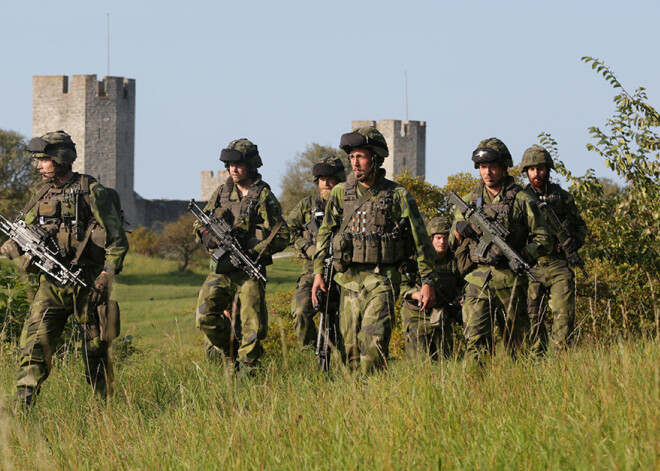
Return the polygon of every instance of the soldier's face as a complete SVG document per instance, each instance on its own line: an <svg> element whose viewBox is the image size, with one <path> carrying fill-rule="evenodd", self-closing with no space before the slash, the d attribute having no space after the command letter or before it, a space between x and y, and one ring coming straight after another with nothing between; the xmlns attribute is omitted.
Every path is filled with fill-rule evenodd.
<svg viewBox="0 0 660 471"><path fill-rule="evenodd" d="M499 162L484 162L479 164L479 169L480 175L486 187L490 188L499 186L503 182L505 174L505 167Z"/></svg>
<svg viewBox="0 0 660 471"><path fill-rule="evenodd" d="M530 183L532 187L536 189L540 189L548 180L549 172L546 164L539 164L539 165L528 167L527 171L527 175Z"/></svg>
<svg viewBox="0 0 660 471"><path fill-rule="evenodd" d="M351 151L349 155L349 160L352 167L353 171L356 175L365 173L371 168L372 164L372 155L370 149L356 148Z"/></svg>
<svg viewBox="0 0 660 471"><path fill-rule="evenodd" d="M329 176L320 176L319 178L318 176L317 186L318 184L319 191L330 190L338 183L338 181L335 177Z"/></svg>
<svg viewBox="0 0 660 471"><path fill-rule="evenodd" d="M229 163L229 172L232 179L234 183L238 183L238 184L242 183L246 181L248 177L248 172L247 165L243 162L238 162L234 163Z"/></svg>
<svg viewBox="0 0 660 471"><path fill-rule="evenodd" d="M448 239L448 234L444 233L438 233L433 235L432 240L433 245L436 251L440 255L446 253L449 244Z"/></svg>
<svg viewBox="0 0 660 471"><path fill-rule="evenodd" d="M49 180L55 176L55 168L52 159L48 158L38 158L37 168L43 180Z"/></svg>

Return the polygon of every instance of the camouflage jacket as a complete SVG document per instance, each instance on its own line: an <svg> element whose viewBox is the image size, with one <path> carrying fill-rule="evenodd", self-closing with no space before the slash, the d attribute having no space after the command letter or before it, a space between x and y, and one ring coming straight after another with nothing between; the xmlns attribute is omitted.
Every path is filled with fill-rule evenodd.
<svg viewBox="0 0 660 471"><path fill-rule="evenodd" d="M504 185L500 193L492 198L482 182L471 192L461 198L472 205L477 201L477 205L493 205L504 204L505 195L515 195L511 201L507 216L499 221L512 233L506 241L527 260L532 263L540 256L549 254L553 249L553 240L543 216L533 198L518 185L514 181L511 176L506 176ZM477 262L473 260L470 266L465 269L465 281L482 288L487 282L491 288L496 289L512 287L516 279L515 273L509 269L505 260L495 265L490 265ZM450 244L454 246L454 234L457 222L465 220L463 216L457 209L450 235ZM459 249L473 252L478 244L478 240L469 238L467 242L462 243ZM457 252L457 258L461 259L463 255Z"/></svg>
<svg viewBox="0 0 660 471"><path fill-rule="evenodd" d="M25 215L26 224L39 224L50 233L67 261L76 260L79 247L83 245L81 256L77 261L78 265L93 267L97 270L100 268L111 273L121 273L124 259L129 247L122 220L113 203L112 198L106 189L92 177L86 176L89 180L89 194L76 198L71 190L81 191L81 174L76 173L61 187L50 186L46 192ZM76 199L80 205L78 216L83 225L80 240L76 240L74 227Z"/></svg>
<svg viewBox="0 0 660 471"><path fill-rule="evenodd" d="M537 191L529 184L525 187L525 191L529 193L534 199L538 203L542 201L548 204L547 208L552 210L557 216L562 223L566 223L570 237L576 239L579 248L584 244L587 232L587 226L576 205L573 196L567 191L562 189L559 184L551 183L547 183L543 191ZM559 245L558 235L553 232L553 226L550 222L551 215L545 216L545 209L541 209L548 223L548 226L554 238L554 249L551 255L565 256Z"/></svg>
<svg viewBox="0 0 660 471"><path fill-rule="evenodd" d="M392 205L388 209L388 220L395 221L407 219L410 228L406 232L417 254L417 262L421 279L436 284L437 276L436 270L437 256L426 230L424 222L413 197L403 186L390 182L394 187L392 198ZM326 209L324 218L317 237L317 249L313 259L315 274L322 274L324 261L328 256L333 234L339 230L342 224L344 205L345 181L336 185L331 191ZM358 292L363 282L359 274L359 267L351 268L343 273L337 273L334 278L339 285ZM380 273L396 280L396 288L398 291L399 277L398 267L393 265L380 267ZM380 168L375 185L379 185L386 181L384 171ZM356 184L357 197L361 196L368 190L360 184ZM369 199L374 202L378 196L374 196Z"/></svg>
<svg viewBox="0 0 660 471"><path fill-rule="evenodd" d="M461 295L464 282L458 270L457 261L455 255L449 248L442 258L437 260L437 270L438 280L435 288L437 305L454 302ZM401 291L401 298L405 300L410 300L415 292L419 291L421 287L421 280L417 269L417 265L414 260L408 260L410 261L402 266Z"/></svg>
<svg viewBox="0 0 660 471"><path fill-rule="evenodd" d="M263 186L252 201L247 200L251 195L241 197L238 190L229 176L226 182L218 187L203 210L206 214L212 214L216 217L223 218L233 227L233 231L245 249L260 253L264 250L261 258L265 265L272 263L272 255L285 249L289 240L289 231L286 223L283 219L280 203L272 192L267 184L262 183L260 176L253 182L252 187ZM223 208L221 194L223 187L229 190L228 201L233 202L247 202L245 213L239 218L235 218L227 208ZM282 226L266 248L265 242L273 228L282 220ZM197 220L194 225L194 230L197 235L201 225Z"/></svg>
<svg viewBox="0 0 660 471"><path fill-rule="evenodd" d="M304 261L302 272L308 274L313 273L313 262L307 252L310 247L315 247L319 228L321 224L327 202L322 199L319 194L315 196L309 196L300 201L290 213L286 220L290 233L290 242L296 250L296 257Z"/></svg>

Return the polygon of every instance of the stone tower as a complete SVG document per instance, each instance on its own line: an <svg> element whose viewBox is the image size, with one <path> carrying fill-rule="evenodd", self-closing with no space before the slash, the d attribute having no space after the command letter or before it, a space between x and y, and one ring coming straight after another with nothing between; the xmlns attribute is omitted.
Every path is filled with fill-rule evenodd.
<svg viewBox="0 0 660 471"><path fill-rule="evenodd" d="M229 176L229 172L225 170L219 170L214 177L213 171L201 171L201 196L200 201L209 201L209 200L219 185L226 183L225 182Z"/></svg>
<svg viewBox="0 0 660 471"><path fill-rule="evenodd" d="M73 75L69 81L69 76L33 76L33 136L39 136L51 131L62 130L70 134L76 146L77 158L73 166L74 171L91 175L96 178L105 186L115 188L119 193L126 218L134 228L138 222L134 187L135 98L135 80L119 77L105 77L99 82L96 75Z"/></svg>
<svg viewBox="0 0 660 471"><path fill-rule="evenodd" d="M385 159L383 167L386 171L387 177L391 179L393 175L400 174L407 168L413 176L425 176L425 170L426 122L420 121L382 120L380 121L352 121L353 128L369 126L374 126L385 136L389 151L389 157Z"/></svg>

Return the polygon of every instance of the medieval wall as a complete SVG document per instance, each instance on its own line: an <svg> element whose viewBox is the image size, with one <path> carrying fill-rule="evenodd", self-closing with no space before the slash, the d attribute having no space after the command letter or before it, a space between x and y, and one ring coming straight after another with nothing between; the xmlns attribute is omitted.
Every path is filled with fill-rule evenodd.
<svg viewBox="0 0 660 471"><path fill-rule="evenodd" d="M413 176L425 176L426 122L419 121L382 120L378 122L369 120L352 121L353 128L369 126L374 126L382 133L386 140L390 155L385 160L383 166L389 178L408 169Z"/></svg>

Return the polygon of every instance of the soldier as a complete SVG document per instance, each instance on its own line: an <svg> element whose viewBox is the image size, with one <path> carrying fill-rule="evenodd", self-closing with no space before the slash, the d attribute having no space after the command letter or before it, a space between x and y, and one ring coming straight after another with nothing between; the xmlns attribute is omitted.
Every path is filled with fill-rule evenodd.
<svg viewBox="0 0 660 471"><path fill-rule="evenodd" d="M532 271L537 281L530 281L528 292L528 307L531 325L530 335L532 352L536 354L543 354L548 348L548 335L544 320L544 315L549 299L554 318L550 340L553 348L562 349L571 344L575 315L575 290L574 273L567 259L567 253L577 258L577 250L584 244L587 228L571 195L557 184L549 182L550 172L555 166L548 151L542 147L533 145L524 152L522 160L522 172L527 175L529 182L525 189L535 200L544 215L553 236L553 251L548 255L540 257Z"/></svg>
<svg viewBox="0 0 660 471"><path fill-rule="evenodd" d="M493 244L482 257L477 253L479 229L463 219L463 215L457 210L452 234L460 245L457 251L462 273L466 273L465 299L462 310L467 349L478 361L482 361L484 352L492 353L494 328L492 320L497 320L506 347L512 355L519 349L529 325L526 302L527 276L516 275L509 267L506 259ZM550 251L551 238L542 215L533 200L507 173L507 168L513 165L511 155L503 142L495 137L481 141L472 156L475 168L479 170L481 181L471 192L463 197L464 201L483 208L488 217L500 222L509 232L506 242L528 260L533 261Z"/></svg>
<svg viewBox="0 0 660 471"><path fill-rule="evenodd" d="M42 271L38 275L38 287L20 337L20 353L16 399L24 406L31 405L51 370L52 356L69 317L73 314L81 330L86 379L98 396L102 397L111 392L112 369L108 357L109 342L101 339L97 307L108 300L114 276L120 272L128 247L122 219L109 192L91 176L72 172L72 164L77 158L75 146L69 135L63 131L55 131L31 140L28 147L45 184L23 209L25 223L42 227L57 245L64 265L74 265L82 268L81 278L87 286L73 285L63 286ZM18 261L23 269L32 273L38 272L27 254L22 254L19 246L10 239L1 247L1 252L9 258Z"/></svg>
<svg viewBox="0 0 660 471"><path fill-rule="evenodd" d="M264 352L260 342L267 334L268 319L265 301L265 283L251 278L244 272L233 267L228 257L223 257L217 261L211 260L211 271L200 289L196 313L196 325L204 334L205 353L212 359L222 356L238 368L241 374L250 374ZM256 170L263 165L257 146L245 138L232 141L220 154L220 159L231 174L225 183L217 188L204 209L206 213L225 220L232 227L232 231L249 257L264 266L272 264L272 255L284 249L288 242L288 229L282 217L280 204ZM196 235L211 253L219 246L210 233L202 230L200 224L195 223Z"/></svg>
<svg viewBox="0 0 660 471"><path fill-rule="evenodd" d="M317 305L317 289L327 291L322 275L324 261L332 244L334 265L337 272L334 279L341 288L340 305L340 328L341 338L338 346L343 360L352 369L368 373L385 365L390 341L395 301L399 292L400 276L397 265L417 250L417 260L422 281L419 298L420 309L430 309L434 303L435 267L437 256L433 249L414 199L405 188L385 178L385 171L381 167L389 152L384 137L375 127L362 127L341 136L340 147L348 153L353 172L344 183L337 184L331 192L317 240L317 250L314 256L314 284L312 288L312 300Z"/></svg>
<svg viewBox="0 0 660 471"><path fill-rule="evenodd" d="M435 217L427 225L427 230L439 259L437 267L438 283L435 288L436 306L428 312L420 310L418 306L421 285L415 262L403 264L401 295L402 300L401 311L406 352L408 359L415 359L427 356L436 361L441 354L444 358L451 358L453 351L452 322L461 323L460 304L462 296L462 279L458 271L457 263L453 252L449 247L449 235L451 224L446 217Z"/></svg>
<svg viewBox="0 0 660 471"><path fill-rule="evenodd" d="M320 191L316 196L306 197L296 205L287 218L292 243L296 250L298 258L304 260L303 266L291 304L291 312L294 319L296 335L303 346L315 344L317 334L313 319L316 311L312 305L311 290L314 279L312 258L316 249L316 239L325 211L325 207L331 190L337 183L346 181L344 166L340 158L333 156L324 156L314 166L312 172L315 183Z"/></svg>

